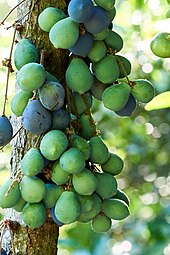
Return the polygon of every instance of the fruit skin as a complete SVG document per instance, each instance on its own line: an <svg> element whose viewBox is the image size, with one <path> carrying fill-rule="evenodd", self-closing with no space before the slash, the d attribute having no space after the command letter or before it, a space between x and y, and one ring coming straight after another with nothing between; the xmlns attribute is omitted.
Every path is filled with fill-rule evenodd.
<svg viewBox="0 0 170 255"><path fill-rule="evenodd" d="M76 148L71 148L64 152L60 158L60 165L63 169L65 171L69 173L79 173L84 169L85 165L85 160L81 151Z"/></svg>
<svg viewBox="0 0 170 255"><path fill-rule="evenodd" d="M10 103L11 105L11 109L12 111L17 117L22 116L23 112L27 105L29 101L29 100L33 95L33 93L31 92L26 92L20 89L18 91L13 97Z"/></svg>
<svg viewBox="0 0 170 255"><path fill-rule="evenodd" d="M31 92L41 87L43 84L46 78L46 72L44 68L41 64L35 63L28 63L23 66L18 73L17 76L16 82L19 87L23 90L27 92Z"/></svg>
<svg viewBox="0 0 170 255"><path fill-rule="evenodd" d="M46 191L46 187L44 182L39 178L35 176L32 177L24 176L21 181L20 186L21 194L24 200L29 203L37 203L41 201L45 195Z"/></svg>
<svg viewBox="0 0 170 255"><path fill-rule="evenodd" d="M115 4L115 0L94 0L95 3L99 6L108 11L113 9Z"/></svg>
<svg viewBox="0 0 170 255"><path fill-rule="evenodd" d="M16 205L12 207L14 210L18 212L22 212L23 209L27 202L21 197L23 196L20 196L20 198L16 204L14 204Z"/></svg>
<svg viewBox="0 0 170 255"><path fill-rule="evenodd" d="M9 188L13 181L12 179L8 179L0 188L0 207L3 208L10 208L16 205L20 198L21 194L19 189L19 185L18 182L15 182L7 195L6 194L9 189Z"/></svg>
<svg viewBox="0 0 170 255"><path fill-rule="evenodd" d="M69 3L68 8L68 12L71 19L79 23L85 23L83 22L88 21L91 16L93 12L93 2L90 0L78 0L80 1L75 0L71 0Z"/></svg>
<svg viewBox="0 0 170 255"><path fill-rule="evenodd" d="M58 185L64 184L68 182L69 180L69 173L68 173L65 171L63 169L60 165L59 162L59 160L58 160L54 162L52 166L51 180Z"/></svg>
<svg viewBox="0 0 170 255"><path fill-rule="evenodd" d="M117 85L113 85L105 89L105 90L102 95L102 100L104 104L105 107L113 111L118 111L122 109L126 104L129 98L130 92L131 92L131 88L128 84L124 83L120 83Z"/></svg>
<svg viewBox="0 0 170 255"><path fill-rule="evenodd" d="M82 152L83 155L85 160L88 160L90 156L91 152L90 146L88 142L83 138L82 137L75 134L73 134L72 137L72 147L74 147L78 149Z"/></svg>
<svg viewBox="0 0 170 255"><path fill-rule="evenodd" d="M32 203L27 203L23 209L22 214L22 219L26 225L27 225L32 229L36 228L40 228L45 222L46 218L46 210L41 201L40 203L36 203L30 204Z"/></svg>
<svg viewBox="0 0 170 255"><path fill-rule="evenodd" d="M21 170L24 175L31 176L38 175L36 174L40 173L44 166L44 160L41 154L40 153L39 149L35 148L32 148L26 153L21 161Z"/></svg>
<svg viewBox="0 0 170 255"><path fill-rule="evenodd" d="M103 164L102 163L101 167L103 171L108 173L114 176L115 175L121 174L120 173L123 169L124 164L122 159L117 155L112 153L110 153L109 156L108 160Z"/></svg>
<svg viewBox="0 0 170 255"><path fill-rule="evenodd" d="M55 206L55 215L59 221L60 221L66 224L69 224L77 220L77 219L80 214L80 204L77 198L75 193L71 191L64 191L61 195L57 202Z"/></svg>
<svg viewBox="0 0 170 255"><path fill-rule="evenodd" d="M85 168L84 169L84 170L77 174L73 174L73 176L72 180L73 186L76 192L81 195L91 195L96 189L98 183L96 178L94 174L89 170Z"/></svg>
<svg viewBox="0 0 170 255"><path fill-rule="evenodd" d="M88 92L83 95L83 96L80 94L76 92L75 92L72 97L71 102L71 109L72 113L76 115L80 115L87 110L87 105L90 109L91 108L93 100L92 97L91 93Z"/></svg>
<svg viewBox="0 0 170 255"><path fill-rule="evenodd" d="M52 130L45 134L41 141L40 146L40 150L42 154L46 159L51 160L57 160L63 153L67 148L68 144L67 136L61 131L59 130Z"/></svg>
<svg viewBox="0 0 170 255"><path fill-rule="evenodd" d="M64 130L69 126L70 122L70 115L66 110L62 109L57 109L52 112L52 124L50 128L53 130L53 129Z"/></svg>
<svg viewBox="0 0 170 255"><path fill-rule="evenodd" d="M6 116L0 116L0 146L7 145L5 144L9 143L13 135L13 129L11 124L9 120Z"/></svg>
<svg viewBox="0 0 170 255"><path fill-rule="evenodd" d="M131 64L129 60L123 56L117 55L116 54L116 58L119 66L120 71L119 76L119 78L123 78L130 74L131 72Z"/></svg>
<svg viewBox="0 0 170 255"><path fill-rule="evenodd" d="M108 48L112 48L114 51L115 52L119 52L123 47L123 40L121 36L117 33L114 31L110 31L107 37L106 37L104 41L108 47Z"/></svg>
<svg viewBox="0 0 170 255"><path fill-rule="evenodd" d="M38 23L41 29L47 32L49 32L53 25L56 23L60 20L67 17L66 14L59 9L54 7L48 7L42 11L38 17Z"/></svg>
<svg viewBox="0 0 170 255"><path fill-rule="evenodd" d="M108 36L109 32L109 28L107 28L105 29L99 33L93 35L94 40L103 40Z"/></svg>
<svg viewBox="0 0 170 255"><path fill-rule="evenodd" d="M74 59L72 59L66 71L66 81L70 89L81 94L83 94L89 90L93 84L93 76L90 71L87 65L82 59L76 58Z"/></svg>
<svg viewBox="0 0 170 255"><path fill-rule="evenodd" d="M88 58L93 62L98 62L103 58L105 57L107 52L107 48L104 42L99 40L99 41L97 40L95 41L94 41L91 49L89 53L88 54Z"/></svg>
<svg viewBox="0 0 170 255"><path fill-rule="evenodd" d="M118 189L117 188L117 193L112 197L123 201L128 205L126 206L129 206L130 202L129 198L128 197L122 190Z"/></svg>
<svg viewBox="0 0 170 255"><path fill-rule="evenodd" d="M95 123L93 123L89 115L85 113L81 114L81 115L79 119L79 122L81 125L80 133L81 137L86 138L84 139L89 140L96 132L96 130Z"/></svg>
<svg viewBox="0 0 170 255"><path fill-rule="evenodd" d="M90 148L91 148L91 152L89 160L94 163L101 164L103 164L108 160L109 156L109 152L107 147L99 136L95 136L91 138L89 142Z"/></svg>
<svg viewBox="0 0 170 255"><path fill-rule="evenodd" d="M55 223L60 227L64 225L65 224L61 222L56 218L55 213L55 207L53 207L50 209L52 218Z"/></svg>
<svg viewBox="0 0 170 255"><path fill-rule="evenodd" d="M136 108L137 104L136 100L132 95L131 93L129 97L129 98L126 104L123 108L118 111L115 111L116 114L122 117L128 117L132 115Z"/></svg>
<svg viewBox="0 0 170 255"><path fill-rule="evenodd" d="M91 226L94 232L100 233L109 231L109 230L111 227L112 223L110 218L108 217L103 213L100 214L99 214L94 218L92 219Z"/></svg>
<svg viewBox="0 0 170 255"><path fill-rule="evenodd" d="M154 88L151 82L147 80L141 79L139 79L134 81L133 82L132 88L131 92L135 99L138 101L142 103L147 103L151 100L153 99L154 95L155 91L154 93Z"/></svg>
<svg viewBox="0 0 170 255"><path fill-rule="evenodd" d="M94 97L98 100L102 101L102 95L104 91L107 87L111 86L113 84L105 84L101 82L95 78L94 81L94 82L91 88L91 92Z"/></svg>
<svg viewBox="0 0 170 255"><path fill-rule="evenodd" d="M117 220L122 220L126 218L129 214L128 205L123 201L115 198L111 198L103 201L102 207L103 211L106 215L107 216L112 219Z"/></svg>
<svg viewBox="0 0 170 255"><path fill-rule="evenodd" d="M68 49L74 46L74 45L77 41L79 36L79 24L74 21L69 17L66 18L59 21L54 25L52 27L49 33L49 37L50 41L54 46L56 48Z"/></svg>
<svg viewBox="0 0 170 255"><path fill-rule="evenodd" d="M153 53L157 56L163 58L169 58L170 56L170 33L164 32L160 33L159 33L155 35L151 42L150 46Z"/></svg>
<svg viewBox="0 0 170 255"><path fill-rule="evenodd" d="M97 79L103 83L109 84L114 82L119 76L119 72L120 72L118 64L115 56L111 55L107 55L107 56L97 63L96 67L95 68L95 74Z"/></svg>
<svg viewBox="0 0 170 255"><path fill-rule="evenodd" d="M59 109L63 106L64 102L65 95L65 91L62 85L58 83L52 81L48 81L44 82L43 86L41 86L38 90L39 94L39 98L42 105L47 109L52 111L55 110Z"/></svg>
<svg viewBox="0 0 170 255"><path fill-rule="evenodd" d="M25 129L33 134L39 135L46 131L50 128L52 120L51 112L42 106L42 105L39 100L31 100L33 101L29 101L23 113L22 118L22 122Z"/></svg>
<svg viewBox="0 0 170 255"><path fill-rule="evenodd" d="M43 203L46 208L50 208L54 207L57 201L62 193L62 187L55 184L47 183L45 184L46 188L46 192L44 197L42 201Z"/></svg>
<svg viewBox="0 0 170 255"><path fill-rule="evenodd" d="M21 39L17 45L14 52L14 63L17 69L18 70L19 70L26 64L32 62L38 63L40 58L39 55L38 51L32 42L28 39L24 39L26 38L22 39Z"/></svg>

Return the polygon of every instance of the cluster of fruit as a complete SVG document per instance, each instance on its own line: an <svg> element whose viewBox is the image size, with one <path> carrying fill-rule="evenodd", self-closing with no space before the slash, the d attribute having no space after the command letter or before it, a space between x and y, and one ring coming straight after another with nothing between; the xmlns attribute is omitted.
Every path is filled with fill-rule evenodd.
<svg viewBox="0 0 170 255"><path fill-rule="evenodd" d="M68 6L68 16L59 9L52 7L48 7L39 15L38 20L39 25L44 31L49 32L49 39L56 48L68 49L70 53L70 62L65 74L66 83L70 92L68 95L69 99L65 96L66 92L64 87L55 76L46 71L40 60L39 52L29 39L23 39L18 43L14 55L15 66L18 70L16 81L19 89L11 101L11 110L17 117L21 116L23 127L32 134L42 136L39 147L30 148L21 161L21 170L23 177L21 181L9 180L0 187L0 208L13 208L17 211L22 213L22 218L26 225L32 228L37 228L43 225L46 219L46 209L50 209L53 220L60 226L77 221L82 222L87 222L91 221L93 230L97 232L107 232L111 226L111 219L121 220L129 216L129 200L126 194L118 188L115 176L123 170L123 161L119 156L110 152L96 130L96 125L90 112L93 97L103 101L104 106L122 116L131 116L136 106L136 100L143 103L150 101L154 95L154 90L152 84L146 80L129 81L128 76L131 71L131 64L125 57L115 54L123 48L123 42L122 37L112 30L111 23L116 13L114 0L94 0L95 4L90 0L71 0ZM12 127L6 116L1 116L0 121L0 145L6 144L12 137ZM121 79L127 78L127 83ZM48 176L44 173L49 170Z"/></svg>

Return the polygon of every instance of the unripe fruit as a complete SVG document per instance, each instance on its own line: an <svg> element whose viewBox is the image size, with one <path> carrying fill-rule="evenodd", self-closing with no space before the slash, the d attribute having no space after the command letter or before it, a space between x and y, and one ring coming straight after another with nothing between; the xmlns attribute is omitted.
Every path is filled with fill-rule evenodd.
<svg viewBox="0 0 170 255"><path fill-rule="evenodd" d="M109 156L108 148L107 147L99 136L95 136L91 138L89 142L91 150L91 152L89 160L94 163L101 164L103 164L108 160Z"/></svg>
<svg viewBox="0 0 170 255"><path fill-rule="evenodd" d="M26 92L20 89L13 97L11 101L11 109L12 111L17 117L22 116L23 112L25 109L29 101L29 100L33 95L33 93L31 92Z"/></svg>
<svg viewBox="0 0 170 255"><path fill-rule="evenodd" d="M109 230L111 227L112 223L110 218L105 215L106 214L100 213L102 214L98 214L95 218L92 219L91 226L94 232L100 233L109 231Z"/></svg>
<svg viewBox="0 0 170 255"><path fill-rule="evenodd" d="M152 83L147 80L142 79L138 79L138 80L133 81L133 84L131 92L135 99L140 102L143 103L147 103L151 100L153 99L154 95L154 89Z"/></svg>
<svg viewBox="0 0 170 255"><path fill-rule="evenodd" d="M103 211L106 215L107 216L112 219L117 220L122 220L126 218L129 214L129 212L127 204L121 200L115 198L112 198L104 200L102 205Z"/></svg>
<svg viewBox="0 0 170 255"><path fill-rule="evenodd" d="M157 56L163 58L169 58L170 56L170 33L164 32L165 33L161 33L163 32L156 34L154 38L152 39L151 44L150 46L153 53Z"/></svg>

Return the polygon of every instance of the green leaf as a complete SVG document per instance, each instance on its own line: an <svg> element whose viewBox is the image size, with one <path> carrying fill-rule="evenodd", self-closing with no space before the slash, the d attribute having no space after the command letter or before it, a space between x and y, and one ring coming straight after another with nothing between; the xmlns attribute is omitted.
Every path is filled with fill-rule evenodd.
<svg viewBox="0 0 170 255"><path fill-rule="evenodd" d="M170 91L166 91L168 92L164 92L160 94L153 98L150 102L145 105L145 110L149 111L154 110L169 108L170 106Z"/></svg>

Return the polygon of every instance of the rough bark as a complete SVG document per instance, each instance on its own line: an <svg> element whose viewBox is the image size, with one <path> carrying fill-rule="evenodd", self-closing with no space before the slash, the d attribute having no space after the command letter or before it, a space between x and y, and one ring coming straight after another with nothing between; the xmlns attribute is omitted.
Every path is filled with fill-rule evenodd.
<svg viewBox="0 0 170 255"><path fill-rule="evenodd" d="M68 1L64 0L52 0L48 1L44 0L26 0L23 4L19 6L17 14L18 18L25 17L22 20L21 25L23 25L23 28L18 35L18 36L22 38L26 36L28 38L36 45L40 52L45 49L47 51L47 55L43 63L47 71L49 71L53 74L57 76L62 83L64 80L64 74L67 66L68 58L68 51L59 49L55 49L49 41L48 34L40 29L38 26L37 19L40 12L44 9L49 6L56 7L66 12ZM10 226L12 237L12 245L8 242L11 237L7 231L4 237L7 240L4 240L3 245L8 250L9 254L30 255L46 255L57 254L57 246L59 233L59 229L57 225L52 221L51 216L47 209L47 219L45 224L41 228L37 229L31 229L23 224L20 214L15 212L11 209L10 209L6 218L11 220ZM19 169L20 167L20 162L25 153L29 148L33 146L37 137L33 136L22 129L16 137L12 142L11 165L11 176L14 177ZM13 115L13 119L14 133L17 131L21 124L20 118L16 119ZM31 15L24 17L24 16L31 8ZM13 245L13 249L11 248Z"/></svg>

